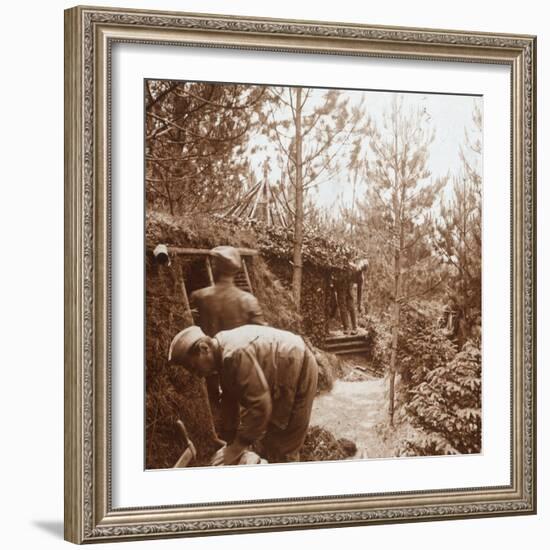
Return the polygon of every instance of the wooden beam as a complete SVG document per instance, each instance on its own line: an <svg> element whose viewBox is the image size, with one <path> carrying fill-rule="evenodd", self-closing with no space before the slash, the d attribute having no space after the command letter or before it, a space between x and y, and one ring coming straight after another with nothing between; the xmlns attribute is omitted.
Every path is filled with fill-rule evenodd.
<svg viewBox="0 0 550 550"><path fill-rule="evenodd" d="M199 256L203 255L210 256L210 249L185 248L168 246L169 255L182 255ZM241 256L252 256L259 255L259 251L254 249L235 247Z"/></svg>
<svg viewBox="0 0 550 550"><path fill-rule="evenodd" d="M212 267L209 256L206 256L205 260L206 268L210 285L210 286L214 286L215 283L213 273Z"/></svg>
<svg viewBox="0 0 550 550"><path fill-rule="evenodd" d="M250 293L252 293L252 287L248 272L247 265L245 260L243 257L242 263L242 267L247 283Z"/></svg>
<svg viewBox="0 0 550 550"><path fill-rule="evenodd" d="M190 322L193 326L194 322L194 321L188 295L184 278L182 277L181 287L182 291L184 307L186 312L189 316L190 320Z"/></svg>

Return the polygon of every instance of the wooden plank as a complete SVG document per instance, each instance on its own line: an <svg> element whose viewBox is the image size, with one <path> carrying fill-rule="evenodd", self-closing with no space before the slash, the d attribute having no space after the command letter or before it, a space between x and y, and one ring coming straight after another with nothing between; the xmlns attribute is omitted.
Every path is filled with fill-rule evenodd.
<svg viewBox="0 0 550 550"><path fill-rule="evenodd" d="M340 346L325 346L323 349L330 352L343 351L351 349L359 349L366 350L370 349L368 345L362 344L363 345L354 344L352 345Z"/></svg>
<svg viewBox="0 0 550 550"><path fill-rule="evenodd" d="M326 337L325 342L329 343L334 342L338 342L361 341L365 341L368 335L364 334L357 334L353 335L348 335L336 336Z"/></svg>
<svg viewBox="0 0 550 550"><path fill-rule="evenodd" d="M363 347L364 348L360 348L338 349L332 349L330 350L328 349L324 350L335 355L365 354L369 351L368 349Z"/></svg>
<svg viewBox="0 0 550 550"><path fill-rule="evenodd" d="M213 273L212 267L209 256L206 256L205 260L206 268L210 285L210 286L214 286L215 283Z"/></svg>
<svg viewBox="0 0 550 550"><path fill-rule="evenodd" d="M248 272L247 264L246 263L245 258L242 259L242 264L243 272L245 277L249 292L252 293L252 287Z"/></svg>
<svg viewBox="0 0 550 550"><path fill-rule="evenodd" d="M190 305L187 291L184 279L182 278L181 286L182 290L183 300L185 310L188 314L190 319L191 324L194 324L194 322L192 313Z"/></svg>
<svg viewBox="0 0 550 550"><path fill-rule="evenodd" d="M176 247L168 246L169 254L178 255L182 255L199 256L203 255L208 256L210 255L210 249L202 249L192 248ZM235 247L241 256L254 256L259 254L258 250L247 248L243 248Z"/></svg>

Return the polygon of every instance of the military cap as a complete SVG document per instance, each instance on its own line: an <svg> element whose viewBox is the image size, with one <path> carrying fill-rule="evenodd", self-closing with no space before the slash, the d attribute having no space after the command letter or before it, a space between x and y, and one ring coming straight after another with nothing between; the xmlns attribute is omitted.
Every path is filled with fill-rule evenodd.
<svg viewBox="0 0 550 550"><path fill-rule="evenodd" d="M222 273L231 274L236 273L242 269L242 263L240 255L237 249L231 246L219 246L212 249L210 253L216 260L218 268Z"/></svg>
<svg viewBox="0 0 550 550"><path fill-rule="evenodd" d="M185 363L188 353L195 343L206 335L200 327L193 325L179 332L173 339L170 345L168 357L168 362L171 364L181 364Z"/></svg>

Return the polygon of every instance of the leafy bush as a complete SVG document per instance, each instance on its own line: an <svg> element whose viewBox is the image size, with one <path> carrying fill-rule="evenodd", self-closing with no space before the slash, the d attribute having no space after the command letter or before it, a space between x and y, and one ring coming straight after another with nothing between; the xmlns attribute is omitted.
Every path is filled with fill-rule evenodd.
<svg viewBox="0 0 550 550"><path fill-rule="evenodd" d="M391 335L388 316L377 316L363 313L359 316L358 325L366 331L366 338L368 349L366 359L375 370L382 373L386 369L389 364L391 349Z"/></svg>
<svg viewBox="0 0 550 550"><path fill-rule="evenodd" d="M481 354L479 348L479 340L468 342L459 353L453 343L437 325L439 306L428 302L416 302L402 306L401 313L397 364L398 382L396 392L396 411L394 427L390 427L385 419L377 425L377 435L384 447L384 455L411 456L431 456L436 455L481 452ZM375 332L372 343L372 363L388 369L391 347L391 328L389 316L363 315L360 321L361 326Z"/></svg>
<svg viewBox="0 0 550 550"><path fill-rule="evenodd" d="M429 373L440 367L446 366L454 357L456 353L456 347L437 326L437 318L429 302L404 305L401 310L398 350L398 363L401 380L404 391L416 386L424 381Z"/></svg>
<svg viewBox="0 0 550 550"><path fill-rule="evenodd" d="M422 380L408 390L408 401L404 406L404 412L417 431L415 437L405 440L399 450L401 456L477 453L481 451L481 353L478 347L471 342L467 342L459 353L449 362L424 372Z"/></svg>
<svg viewBox="0 0 550 550"><path fill-rule="evenodd" d="M339 270L348 270L350 262L365 255L342 240L336 239L329 234L322 234L318 227L314 230L306 226L304 230L303 247L302 251L304 264L324 269ZM239 218L223 219L224 223L238 226L240 228L247 227L252 228L257 237L258 246L261 252L268 256L289 260L292 259L294 240L294 228L269 225L257 220L243 220Z"/></svg>
<svg viewBox="0 0 550 550"><path fill-rule="evenodd" d="M398 348L397 367L401 382L401 391L405 392L410 386L420 382L426 373L438 366L444 365L454 357L456 350L454 346L436 326L430 305L417 303L402 306L401 310ZM368 359L377 370L384 370L389 367L391 351L391 317L388 313L380 315L368 314L361 314L358 322L359 326L367 331L367 338L370 350Z"/></svg>

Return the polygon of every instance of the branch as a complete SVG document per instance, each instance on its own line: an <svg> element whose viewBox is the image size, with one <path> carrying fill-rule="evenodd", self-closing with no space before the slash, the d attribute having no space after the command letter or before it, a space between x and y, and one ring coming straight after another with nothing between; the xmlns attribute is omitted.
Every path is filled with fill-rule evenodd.
<svg viewBox="0 0 550 550"><path fill-rule="evenodd" d="M244 130L236 135L225 138L217 138L210 136L203 136L199 134L196 134L188 129L181 126L172 121L170 121L152 113L147 113L147 115L152 117L165 123L172 127L184 132L185 134L196 138L200 140L220 142L220 143L234 141L245 135L248 131L250 127L249 123L245 126Z"/></svg>

